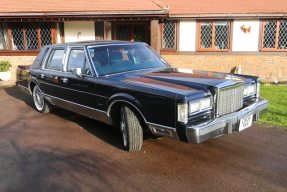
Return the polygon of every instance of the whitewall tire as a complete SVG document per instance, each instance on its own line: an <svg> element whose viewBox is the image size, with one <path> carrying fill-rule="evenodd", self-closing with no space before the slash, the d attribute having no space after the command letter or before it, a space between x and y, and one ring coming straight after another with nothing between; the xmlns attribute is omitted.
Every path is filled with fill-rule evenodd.
<svg viewBox="0 0 287 192"><path fill-rule="evenodd" d="M33 100L36 110L42 113L49 113L51 110L51 106L45 99L41 90L38 85L34 85L36 86L33 88L32 97L33 95Z"/></svg>

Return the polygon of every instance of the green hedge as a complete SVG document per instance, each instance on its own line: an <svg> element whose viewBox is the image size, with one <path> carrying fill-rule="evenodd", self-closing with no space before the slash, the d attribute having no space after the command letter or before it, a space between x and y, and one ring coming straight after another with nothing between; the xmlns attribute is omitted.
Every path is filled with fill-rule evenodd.
<svg viewBox="0 0 287 192"><path fill-rule="evenodd" d="M9 70L12 65L11 66L10 62L6 61L0 61L0 72L4 72L9 71Z"/></svg>

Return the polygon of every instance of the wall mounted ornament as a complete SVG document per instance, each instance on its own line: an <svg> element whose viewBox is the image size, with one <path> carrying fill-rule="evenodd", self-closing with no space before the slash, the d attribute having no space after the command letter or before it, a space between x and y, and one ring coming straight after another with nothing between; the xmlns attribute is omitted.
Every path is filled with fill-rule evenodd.
<svg viewBox="0 0 287 192"><path fill-rule="evenodd" d="M239 28L245 33L250 33L251 31L251 26L243 25Z"/></svg>

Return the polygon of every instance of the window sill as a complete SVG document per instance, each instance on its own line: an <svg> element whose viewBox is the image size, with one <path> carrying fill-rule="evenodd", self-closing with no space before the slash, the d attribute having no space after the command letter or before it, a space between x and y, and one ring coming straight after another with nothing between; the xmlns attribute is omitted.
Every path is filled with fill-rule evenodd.
<svg viewBox="0 0 287 192"><path fill-rule="evenodd" d="M226 49L218 50L212 49L198 49L197 52L229 52L232 50Z"/></svg>
<svg viewBox="0 0 287 192"><path fill-rule="evenodd" d="M287 49L281 50L283 49L262 49L259 51L264 52L287 52Z"/></svg>
<svg viewBox="0 0 287 192"><path fill-rule="evenodd" d="M38 55L40 51L38 50L29 51L29 50L14 51L8 50L0 50L0 56L36 56Z"/></svg>
<svg viewBox="0 0 287 192"><path fill-rule="evenodd" d="M160 53L174 53L179 52L175 49L160 49Z"/></svg>

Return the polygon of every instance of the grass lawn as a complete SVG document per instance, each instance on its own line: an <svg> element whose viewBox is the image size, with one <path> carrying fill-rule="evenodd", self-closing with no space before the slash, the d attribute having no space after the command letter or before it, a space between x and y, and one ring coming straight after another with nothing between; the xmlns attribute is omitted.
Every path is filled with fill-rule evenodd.
<svg viewBox="0 0 287 192"><path fill-rule="evenodd" d="M269 102L268 109L267 113L262 114L260 118L260 122L271 125L279 126L285 128L283 129L287 130L287 86L282 86L266 85L262 85L261 88L261 97L268 100Z"/></svg>

